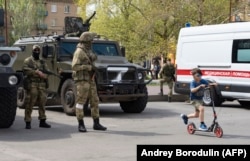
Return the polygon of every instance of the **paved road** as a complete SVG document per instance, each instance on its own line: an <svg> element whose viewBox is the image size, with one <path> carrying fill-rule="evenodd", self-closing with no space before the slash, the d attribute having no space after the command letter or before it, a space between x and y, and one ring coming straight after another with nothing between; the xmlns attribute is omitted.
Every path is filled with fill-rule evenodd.
<svg viewBox="0 0 250 161"><path fill-rule="evenodd" d="M104 132L92 131L92 121L88 113L85 120L89 133L81 133L77 132L75 117L66 116L59 108L50 108L47 112L48 120L52 125L52 129L44 129L38 128L37 114L37 110L34 111L33 116L32 129L28 130L24 129L23 115L24 110L18 108L15 124L9 129L0 129L0 161L91 161L136 161L136 145L139 144L246 144L250 144L250 110L239 107L238 103L232 102L227 103L222 107L217 109L219 121L224 131L224 138L217 138L211 133L198 133L194 135L188 135L186 128L179 116L182 113L188 113L193 111L193 107L188 104L175 102L171 103L163 102L149 102L146 110L140 114L127 114L123 113L117 104L101 104L101 122L108 127L108 131ZM208 125L212 119L211 107L206 107L206 121ZM194 120L197 124L199 120Z"/></svg>

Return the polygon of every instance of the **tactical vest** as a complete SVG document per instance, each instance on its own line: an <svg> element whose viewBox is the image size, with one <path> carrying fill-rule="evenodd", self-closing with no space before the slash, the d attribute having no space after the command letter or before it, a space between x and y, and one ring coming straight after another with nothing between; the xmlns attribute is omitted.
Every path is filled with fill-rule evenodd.
<svg viewBox="0 0 250 161"><path fill-rule="evenodd" d="M163 68L163 74L164 76L169 77L173 76L175 72L174 66L171 64L172 65L168 65L166 64Z"/></svg>
<svg viewBox="0 0 250 161"><path fill-rule="evenodd" d="M89 81L91 78L92 73L86 70L81 70L79 71L73 71L72 76L75 81L79 81L83 80L85 81ZM87 60L86 58L85 60L80 63L83 65L92 65L92 62L89 55L87 50L85 48L79 47L77 48L80 48L86 55Z"/></svg>

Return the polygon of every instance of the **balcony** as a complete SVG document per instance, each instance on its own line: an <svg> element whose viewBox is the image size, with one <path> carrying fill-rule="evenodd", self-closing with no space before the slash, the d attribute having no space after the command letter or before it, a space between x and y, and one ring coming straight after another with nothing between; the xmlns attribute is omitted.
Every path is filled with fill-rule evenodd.
<svg viewBox="0 0 250 161"><path fill-rule="evenodd" d="M47 24L38 24L37 27L38 30L47 30L48 29Z"/></svg>

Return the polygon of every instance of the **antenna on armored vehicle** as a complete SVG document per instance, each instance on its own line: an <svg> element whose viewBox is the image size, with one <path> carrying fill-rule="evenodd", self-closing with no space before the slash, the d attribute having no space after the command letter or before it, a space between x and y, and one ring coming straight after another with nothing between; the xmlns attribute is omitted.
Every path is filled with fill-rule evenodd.
<svg viewBox="0 0 250 161"><path fill-rule="evenodd" d="M65 17L64 21L65 25L65 36L70 37L78 37L84 32L89 31L91 24L90 22L93 17L95 16L96 12L95 10L92 15L84 21L83 20L81 17L68 17L70 16Z"/></svg>

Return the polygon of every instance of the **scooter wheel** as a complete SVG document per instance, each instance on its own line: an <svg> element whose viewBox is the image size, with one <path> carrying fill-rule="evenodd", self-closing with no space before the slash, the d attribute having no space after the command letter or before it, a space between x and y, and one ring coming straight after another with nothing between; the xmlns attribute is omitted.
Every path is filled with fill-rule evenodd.
<svg viewBox="0 0 250 161"><path fill-rule="evenodd" d="M216 137L221 138L223 135L223 131L221 127L219 126L217 126L216 128L215 126L214 133L216 136Z"/></svg>
<svg viewBox="0 0 250 161"><path fill-rule="evenodd" d="M191 123L187 125L187 130L189 134L194 134L196 128L194 123Z"/></svg>

